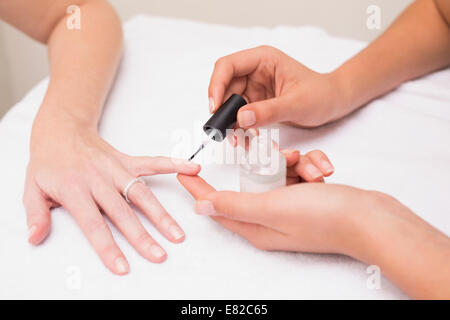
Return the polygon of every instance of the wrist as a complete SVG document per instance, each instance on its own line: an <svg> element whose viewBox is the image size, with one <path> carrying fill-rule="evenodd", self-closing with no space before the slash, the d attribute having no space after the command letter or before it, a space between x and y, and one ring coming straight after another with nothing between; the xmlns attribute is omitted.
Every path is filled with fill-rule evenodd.
<svg viewBox="0 0 450 320"><path fill-rule="evenodd" d="M364 191L363 201L365 210L354 211L350 219L350 223L355 239L354 244L349 251L350 255L359 260L371 264L382 264L388 257L396 255L395 251L400 247L405 250L408 246L412 251L415 247L414 243L418 243L427 239L435 237L442 237L441 233L416 215L408 208L392 197L381 192L369 191Z"/></svg>
<svg viewBox="0 0 450 320"><path fill-rule="evenodd" d="M370 191L363 191L361 198L361 203L360 210L352 210L349 214L349 224L353 240L348 249L348 254L356 259L369 264L379 264L379 257L384 254L384 250L389 247L389 243L396 237L395 229L402 229L404 224L407 220L401 219L398 215L398 211L409 210L398 202L393 198L380 192Z"/></svg>
<svg viewBox="0 0 450 320"><path fill-rule="evenodd" d="M390 196L377 192L368 192L370 209L361 216L354 219L354 225L357 229L353 249L350 255L356 259L368 264L378 266L383 274L413 298L425 298L448 297L449 293L448 287L449 273L445 271L450 262L450 241L448 237L417 216L412 211Z"/></svg>
<svg viewBox="0 0 450 320"><path fill-rule="evenodd" d="M68 130L78 130L82 129L86 132L98 133L97 132L98 117L90 114L81 114L69 109L69 110L63 107L54 107L50 105L42 105L34 121L32 134L36 131L46 130L49 129L56 130L60 129L65 131Z"/></svg>
<svg viewBox="0 0 450 320"><path fill-rule="evenodd" d="M38 148L47 148L53 144L64 143L73 137L78 137L92 135L98 135L97 122L92 120L82 118L64 110L60 109L60 110L49 108L43 106L39 111L34 121L31 133L30 142L30 151L32 152Z"/></svg>
<svg viewBox="0 0 450 320"><path fill-rule="evenodd" d="M355 103L353 86L351 84L351 80L347 73L340 68L328 74L329 77L336 92L336 96L334 100L335 104L333 108L333 120L335 120L345 116L353 111L358 107Z"/></svg>

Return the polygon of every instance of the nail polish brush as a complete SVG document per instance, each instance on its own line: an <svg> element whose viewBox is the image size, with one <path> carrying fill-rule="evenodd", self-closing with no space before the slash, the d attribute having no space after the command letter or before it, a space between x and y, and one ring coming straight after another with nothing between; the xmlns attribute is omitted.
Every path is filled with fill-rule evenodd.
<svg viewBox="0 0 450 320"><path fill-rule="evenodd" d="M206 147L209 142L213 140L214 141L220 142L224 140L227 134L227 130L233 128L237 120L237 114L240 108L247 104L246 100L238 94L233 94L211 117L205 124L203 127L203 131L206 133L207 137L202 143L195 153L188 159L190 161L202 150Z"/></svg>

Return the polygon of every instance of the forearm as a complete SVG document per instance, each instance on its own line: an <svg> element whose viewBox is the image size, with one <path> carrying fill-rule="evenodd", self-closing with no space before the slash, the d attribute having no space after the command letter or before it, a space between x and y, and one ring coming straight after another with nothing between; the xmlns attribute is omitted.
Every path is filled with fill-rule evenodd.
<svg viewBox="0 0 450 320"><path fill-rule="evenodd" d="M450 65L450 29L433 0L418 0L409 7L393 24L385 33L357 55L345 63L333 73L341 85L344 93L343 102L336 111L335 118L339 118L381 95L395 88L403 82Z"/></svg>
<svg viewBox="0 0 450 320"><path fill-rule="evenodd" d="M66 23L67 16L63 17L54 28L48 40L48 47L50 63L50 84L36 121L78 121L88 128L95 128L98 122L102 108L113 79L121 55L122 39L121 23L113 10L106 1L89 1L81 6L81 28L71 30L67 28Z"/></svg>
<svg viewBox="0 0 450 320"><path fill-rule="evenodd" d="M397 285L412 298L429 299L433 298L442 299L450 299L450 239L421 219L397 201L389 197L377 194L371 204L369 212L364 214L364 218L358 220L359 240L357 245L359 249L353 251L353 255L358 259L372 265L376 265L380 267L382 273Z"/></svg>

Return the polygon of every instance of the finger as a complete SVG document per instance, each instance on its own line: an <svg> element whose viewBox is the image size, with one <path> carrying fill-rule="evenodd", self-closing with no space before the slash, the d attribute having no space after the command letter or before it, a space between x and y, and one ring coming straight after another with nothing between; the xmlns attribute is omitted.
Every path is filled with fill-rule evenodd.
<svg viewBox="0 0 450 320"><path fill-rule="evenodd" d="M236 128L234 131L234 135L236 143L235 147L236 146L240 145L239 146L243 148L245 150L249 150L250 144L250 143L255 137L259 136L259 130L254 128L250 128L250 129L244 131L242 128Z"/></svg>
<svg viewBox="0 0 450 320"><path fill-rule="evenodd" d="M286 176L289 178L296 178L296 177L298 178L299 176L297 172L297 170L296 166L291 166L293 167L288 167L287 170Z"/></svg>
<svg viewBox="0 0 450 320"><path fill-rule="evenodd" d="M227 137L229 143L234 147L238 146L238 145L247 150L248 150L250 140L257 136L259 136L259 130L254 128L250 128L250 129L245 131L241 128L235 126L233 129L233 134L229 134Z"/></svg>
<svg viewBox="0 0 450 320"><path fill-rule="evenodd" d="M152 262L159 263L165 260L167 256L166 252L161 247L147 232L132 209L114 188L110 188L104 185L99 187L98 185L94 188L93 193L95 200L115 225L127 239L131 245L135 248L138 253L146 259Z"/></svg>
<svg viewBox="0 0 450 320"><path fill-rule="evenodd" d="M289 185L295 183L314 182L322 182L324 181L323 178L321 180L317 181L308 181L300 176L298 174L296 166L291 167L287 168L287 185Z"/></svg>
<svg viewBox="0 0 450 320"><path fill-rule="evenodd" d="M220 106L224 100L224 97L233 79L243 77L255 71L260 62L262 51L260 48L254 48L252 49L245 50L220 58L216 63L211 78L208 90L209 97L213 100L212 102L213 106L211 110L213 114Z"/></svg>
<svg viewBox="0 0 450 320"><path fill-rule="evenodd" d="M176 173L180 173L188 175L195 175L199 173L201 168L200 165L187 160L171 158L167 157L158 156L156 157L128 157L128 159L124 161L123 165L127 168L129 172L135 176L153 175L158 174Z"/></svg>
<svg viewBox="0 0 450 320"><path fill-rule="evenodd" d="M298 175L299 176L308 182L319 182L323 181L323 174L320 169L316 167L309 157L302 155L301 154L300 159L295 168L296 171Z"/></svg>
<svg viewBox="0 0 450 320"><path fill-rule="evenodd" d="M177 175L178 179L183 186L190 192L197 201L195 205L196 212L201 215L214 216L222 216L234 220L265 225L269 226L274 217L273 211L268 210L268 205L267 201L271 201L266 193L242 193L227 191L216 191L200 177L196 176L194 177L182 175Z"/></svg>
<svg viewBox="0 0 450 320"><path fill-rule="evenodd" d="M268 242L270 241L265 241L271 236L279 236L279 232L269 227L256 223L246 222L230 219L226 217L216 216L212 215L211 218L229 230L236 233L250 241L255 246L262 249L269 249ZM195 199L206 197L212 193L217 193L214 188L201 178L197 176L196 177L180 175L180 173L177 177L180 182L190 193Z"/></svg>
<svg viewBox="0 0 450 320"><path fill-rule="evenodd" d="M325 177L329 176L334 172L334 168L329 159L322 151L318 150L315 150L308 152L305 156L309 158L314 165L321 170L321 171Z"/></svg>
<svg viewBox="0 0 450 320"><path fill-rule="evenodd" d="M271 250L275 249L275 244L279 242L278 239L283 236L280 232L264 226L256 224L242 222L229 219L222 217L210 217L224 227L234 233L235 233L249 241L254 247L264 250Z"/></svg>
<svg viewBox="0 0 450 320"><path fill-rule="evenodd" d="M152 223L160 232L163 235L170 241L176 243L184 242L185 234L181 227L177 223L168 213L148 187L144 184L140 183L135 183L130 189L128 193L129 198L148 218Z"/></svg>
<svg viewBox="0 0 450 320"><path fill-rule="evenodd" d="M300 159L300 152L297 150L281 150L286 159L286 164L288 168L291 167L292 167L297 164L297 163Z"/></svg>
<svg viewBox="0 0 450 320"><path fill-rule="evenodd" d="M237 117L238 125L243 128L261 127L276 122L281 122L287 120L292 112L290 110L290 105L289 98L285 96L264 100L253 102L242 107L239 111Z"/></svg>
<svg viewBox="0 0 450 320"><path fill-rule="evenodd" d="M178 173L177 178L179 181L193 197L195 200L199 199L209 193L212 192L216 191L215 189L199 176L188 176L180 174L179 175Z"/></svg>
<svg viewBox="0 0 450 320"><path fill-rule="evenodd" d="M302 182L300 178L297 176L295 177L287 177L286 180L286 185L290 185L300 183Z"/></svg>
<svg viewBox="0 0 450 320"><path fill-rule="evenodd" d="M51 203L45 199L40 190L34 183L28 183L27 181L26 185L23 200L27 215L28 235L28 240L30 244L37 245L45 239L49 233L51 224L51 218L50 213Z"/></svg>
<svg viewBox="0 0 450 320"><path fill-rule="evenodd" d="M112 234L94 201L88 193L72 187L70 192L61 203L71 214L74 218L86 237L93 247L106 267L112 272L119 275L123 275L129 272L129 264L113 238Z"/></svg>
<svg viewBox="0 0 450 320"><path fill-rule="evenodd" d="M230 82L224 95L222 103L228 99L232 94L238 94L242 96L246 89L247 85L247 81L248 77L244 76L242 77L233 78ZM214 109L215 108L210 108L210 112L213 113ZM246 101L250 101L248 100L246 99Z"/></svg>
<svg viewBox="0 0 450 320"><path fill-rule="evenodd" d="M227 136L227 139L230 144L232 147L236 147L237 145L237 136L235 134L231 134Z"/></svg>

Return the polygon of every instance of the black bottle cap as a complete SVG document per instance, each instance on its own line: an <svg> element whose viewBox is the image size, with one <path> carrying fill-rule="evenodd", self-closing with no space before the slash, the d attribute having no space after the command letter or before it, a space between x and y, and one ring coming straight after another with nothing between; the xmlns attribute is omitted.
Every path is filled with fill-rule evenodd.
<svg viewBox="0 0 450 320"><path fill-rule="evenodd" d="M212 138L213 140L221 142L226 136L226 130L233 128L237 120L237 114L240 108L247 104L246 100L238 94L233 94L212 116L205 124L203 127L203 129L208 136L213 129L217 130L216 134Z"/></svg>

